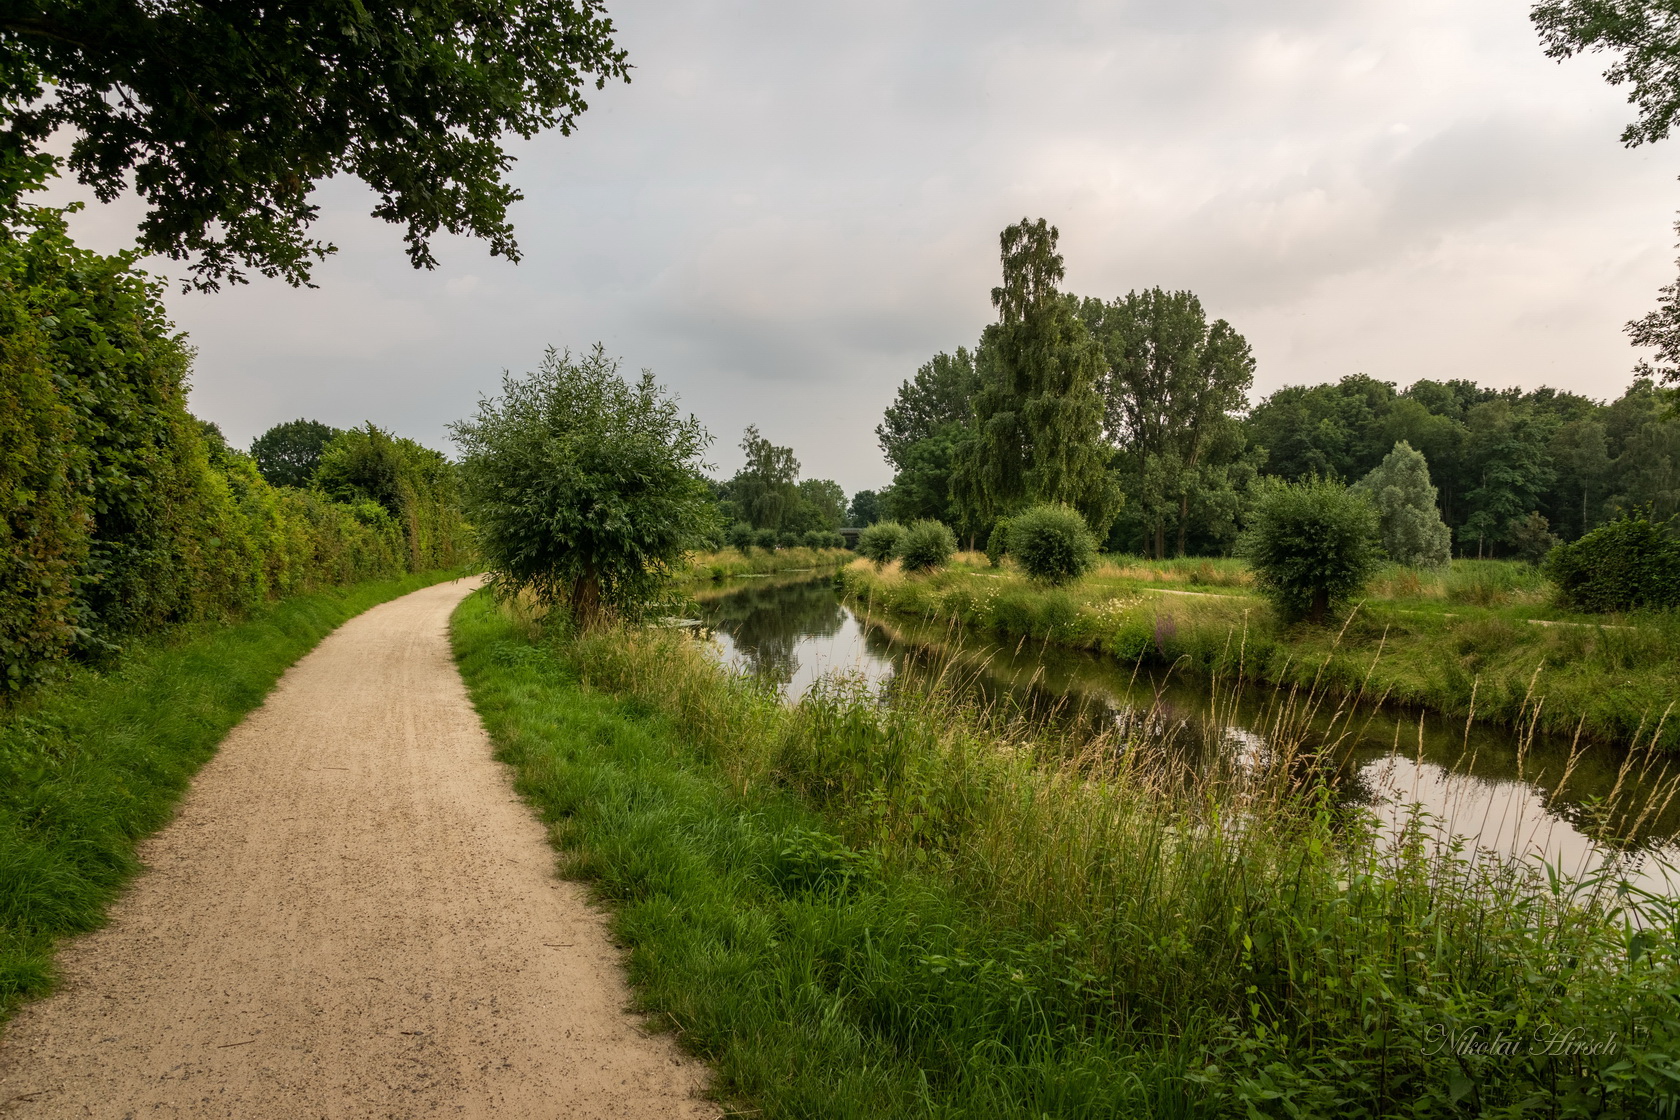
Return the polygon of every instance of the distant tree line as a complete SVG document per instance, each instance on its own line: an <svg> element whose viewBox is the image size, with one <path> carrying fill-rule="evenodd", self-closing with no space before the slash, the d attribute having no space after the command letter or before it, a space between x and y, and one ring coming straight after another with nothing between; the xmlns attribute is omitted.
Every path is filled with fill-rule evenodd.
<svg viewBox="0 0 1680 1120"><path fill-rule="evenodd" d="M1251 405L1255 361L1249 344L1228 322L1210 318L1194 294L1153 288L1108 301L1062 293L1056 230L1040 220L1011 226L1002 236L1004 283L992 293L999 315L974 348L936 354L901 385L876 432L895 475L889 488L868 496L875 519L940 519L974 548L1011 511L1046 502L1075 507L1108 549L1158 556L1231 552L1266 479L1362 482L1402 443L1422 458L1405 464L1407 493L1431 486L1457 555L1539 557L1556 539L1573 540L1628 509L1645 508L1659 521L1680 511L1680 419L1673 392L1643 377L1611 404L1551 388L1495 390L1464 380L1418 380L1406 388L1358 374L1330 384L1285 387ZM1431 537L1415 545L1438 553L1449 542ZM1421 522L1396 533L1435 533Z"/></svg>
<svg viewBox="0 0 1680 1120"><path fill-rule="evenodd" d="M711 543L768 548L791 546L835 547L844 543L837 530L846 524L849 510L845 491L836 481L825 479L800 479L801 465L790 447L775 445L753 425L747 426L740 444L746 462L729 480L710 482L723 533Z"/></svg>

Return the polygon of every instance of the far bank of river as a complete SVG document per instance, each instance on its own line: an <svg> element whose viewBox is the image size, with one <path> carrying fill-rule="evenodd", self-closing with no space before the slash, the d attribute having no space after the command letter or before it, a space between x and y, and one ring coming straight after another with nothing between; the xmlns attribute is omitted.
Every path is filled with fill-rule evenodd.
<svg viewBox="0 0 1680 1120"><path fill-rule="evenodd" d="M1126 721L1148 721L1155 733L1197 750L1248 752L1268 750L1281 720L1308 728L1337 757L1338 796L1369 805L1384 821L1395 822L1415 803L1431 814L1441 831L1468 838L1478 848L1539 856L1573 874L1613 857L1642 867L1641 879L1657 887L1680 830L1675 777L1665 759L1631 756L1625 750L1427 713L1343 704L1322 696L1309 718L1297 717L1306 695L1295 690L1212 684L1124 665L1110 657L1028 640L1012 644L892 615L869 615L843 600L827 570L722 582L699 590L702 619L714 633L725 660L797 697L824 675L846 673L871 689L938 678L983 703L1003 703L1074 735Z"/></svg>

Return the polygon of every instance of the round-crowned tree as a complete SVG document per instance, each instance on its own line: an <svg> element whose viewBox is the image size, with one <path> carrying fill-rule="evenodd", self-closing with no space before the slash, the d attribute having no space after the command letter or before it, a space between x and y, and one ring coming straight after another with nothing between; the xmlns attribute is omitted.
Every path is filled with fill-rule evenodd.
<svg viewBox="0 0 1680 1120"><path fill-rule="evenodd" d="M1379 465L1367 474L1354 488L1368 495L1377 510L1382 543L1390 558L1400 564L1412 567L1435 569L1444 568L1450 563L1451 534L1439 513L1436 487L1432 484L1426 457L1405 441L1399 441Z"/></svg>
<svg viewBox="0 0 1680 1120"><path fill-rule="evenodd" d="M729 544L745 554L749 552L754 542L754 531L751 525L743 521L734 523L727 531L726 538Z"/></svg>
<svg viewBox="0 0 1680 1120"><path fill-rule="evenodd" d="M325 447L341 434L339 430L318 421L299 419L271 427L253 442L250 452L264 478L272 485L282 485L305 488L310 485Z"/></svg>
<svg viewBox="0 0 1680 1120"><path fill-rule="evenodd" d="M777 547L779 538L777 532L773 529L765 528L754 531L753 544L766 552L774 551Z"/></svg>
<svg viewBox="0 0 1680 1120"><path fill-rule="evenodd" d="M999 567L1008 550L1007 541L1010 523L1008 519L1000 519L993 528L988 536L985 548L985 552L992 567Z"/></svg>
<svg viewBox="0 0 1680 1120"><path fill-rule="evenodd" d="M1032 580L1054 586L1064 585L1080 577L1093 566L1097 553L1097 543L1082 516L1071 507L1057 504L1044 504L1031 507L1011 518L1008 523L1007 552Z"/></svg>
<svg viewBox="0 0 1680 1120"><path fill-rule="evenodd" d="M878 569L894 557L900 539L905 532L905 527L897 521L889 520L877 522L864 529L859 535L858 550L862 555L874 562Z"/></svg>
<svg viewBox="0 0 1680 1120"><path fill-rule="evenodd" d="M1297 483L1275 484L1264 490L1255 506L1240 550L1252 566L1258 586L1271 598L1284 620L1323 623L1330 610L1359 591L1379 564L1380 554L1378 516L1367 497L1336 482L1314 476Z"/></svg>
<svg viewBox="0 0 1680 1120"><path fill-rule="evenodd" d="M905 571L917 572L930 571L947 563L955 551L957 542L953 531L942 522L931 519L920 519L908 526L897 543L895 553Z"/></svg>
<svg viewBox="0 0 1680 1120"><path fill-rule="evenodd" d="M608 611L632 616L655 598L686 549L712 527L716 511L701 471L701 456L711 439L695 417L684 417L648 371L633 385L618 377L617 365L598 344L582 358L550 349L536 372L524 377L504 376L502 396L481 400L476 417L450 426L464 457L461 465L464 505L491 573L491 586L503 595L529 590L544 604L565 604L580 625L593 625Z"/></svg>

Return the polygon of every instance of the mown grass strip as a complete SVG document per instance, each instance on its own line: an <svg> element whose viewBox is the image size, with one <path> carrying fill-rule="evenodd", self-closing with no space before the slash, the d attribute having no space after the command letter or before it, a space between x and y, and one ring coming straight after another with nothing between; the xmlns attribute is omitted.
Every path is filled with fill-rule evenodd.
<svg viewBox="0 0 1680 1120"><path fill-rule="evenodd" d="M98 927L109 905L136 870L135 845L170 819L179 796L228 731L261 702L285 670L343 622L375 605L455 576L458 572L429 572L292 597L265 607L244 622L184 628L131 649L114 668L70 668L41 693L0 714L0 1023L25 999L43 994L51 987L53 948L59 938Z"/></svg>

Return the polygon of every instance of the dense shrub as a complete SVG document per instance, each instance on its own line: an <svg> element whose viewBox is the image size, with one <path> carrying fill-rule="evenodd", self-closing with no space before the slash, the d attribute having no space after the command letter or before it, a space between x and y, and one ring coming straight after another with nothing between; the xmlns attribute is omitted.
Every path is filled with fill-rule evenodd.
<svg viewBox="0 0 1680 1120"><path fill-rule="evenodd" d="M1323 622L1331 609L1360 590L1379 564L1378 514L1365 496L1334 481L1314 477L1297 483L1275 484L1265 489L1255 506L1241 549L1253 568L1257 585L1272 599L1283 619Z"/></svg>
<svg viewBox="0 0 1680 1120"><path fill-rule="evenodd" d="M917 572L928 571L945 565L957 548L954 532L939 520L920 519L908 526L897 543L895 553L905 571Z"/></svg>
<svg viewBox="0 0 1680 1120"><path fill-rule="evenodd" d="M461 546L462 529L455 467L441 453L380 429L371 423L340 433L323 448L314 476L315 487L341 502L374 501L388 511L402 527L410 553L410 570L419 571L449 563Z"/></svg>
<svg viewBox="0 0 1680 1120"><path fill-rule="evenodd" d="M731 525L727 531L726 538L729 544L745 554L749 552L754 543L755 535L751 525L743 521L738 521Z"/></svg>
<svg viewBox="0 0 1680 1120"><path fill-rule="evenodd" d="M1008 519L1000 519L990 532L985 548L985 552L992 567L997 568L1008 551L1007 542L1010 523Z"/></svg>
<svg viewBox="0 0 1680 1120"><path fill-rule="evenodd" d="M778 544L778 535L775 530L766 528L754 531L753 544L763 550L768 551L774 551Z"/></svg>
<svg viewBox="0 0 1680 1120"><path fill-rule="evenodd" d="M250 457L227 447L218 430L191 417L184 404L190 351L164 314L157 286L124 255L106 257L77 248L69 239L59 212L26 209L0 238L0 492L11 496L0 531L0 673L11 690L25 686L66 655L94 656L116 651L129 637L185 621L234 617L269 596L403 572L415 558L401 523L386 516L371 521L351 507L269 485ZM429 519L435 530L420 557L429 567L454 563L448 509Z"/></svg>
<svg viewBox="0 0 1680 1120"><path fill-rule="evenodd" d="M696 418L680 414L676 404L646 370L633 384L620 377L617 364L599 344L579 358L549 348L537 370L525 377L504 376L501 397L481 400L475 417L450 426L462 451L463 493L494 587L504 595L528 591L546 605L564 604L573 619L587 628L608 612L636 616L658 599L680 559L716 521L716 507L700 469L700 458L711 439ZM330 448L317 475L323 483L329 476Z"/></svg>
<svg viewBox="0 0 1680 1120"><path fill-rule="evenodd" d="M1583 611L1602 612L1648 608L1665 609L1680 606L1680 545L1671 534L1672 521L1656 523L1642 513L1631 512L1596 529L1572 543L1558 545L1545 560L1545 573L1557 585L1559 598L1564 605Z"/></svg>
<svg viewBox="0 0 1680 1120"><path fill-rule="evenodd" d="M801 533L790 530L785 530L777 534L777 546L783 548L797 548L805 541Z"/></svg>
<svg viewBox="0 0 1680 1120"><path fill-rule="evenodd" d="M905 531L905 527L896 520L879 521L865 528L859 535L858 550L861 554L875 563L878 568L888 562L896 553L900 539Z"/></svg>
<svg viewBox="0 0 1680 1120"><path fill-rule="evenodd" d="M1009 523L1007 551L1031 579L1054 586L1065 585L1087 572L1095 562L1097 542L1079 513L1068 506L1046 504L1032 507L1012 518Z"/></svg>

